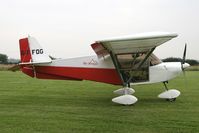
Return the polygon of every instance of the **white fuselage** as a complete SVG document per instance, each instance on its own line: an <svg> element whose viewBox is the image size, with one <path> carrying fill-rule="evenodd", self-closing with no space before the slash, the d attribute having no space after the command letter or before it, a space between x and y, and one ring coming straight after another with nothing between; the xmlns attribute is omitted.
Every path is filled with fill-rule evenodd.
<svg viewBox="0 0 199 133"><path fill-rule="evenodd" d="M83 57L67 59L59 59L53 60L51 64L48 65L51 66L68 67L85 68L90 68L115 69L115 67L110 56L108 56L104 58L100 58L100 59L96 56L86 56L88 57ZM142 84L146 84L162 82L170 80L174 78L182 72L181 63L179 62L164 62L157 65L151 66L149 66L149 80L145 82L131 83L133 85Z"/></svg>

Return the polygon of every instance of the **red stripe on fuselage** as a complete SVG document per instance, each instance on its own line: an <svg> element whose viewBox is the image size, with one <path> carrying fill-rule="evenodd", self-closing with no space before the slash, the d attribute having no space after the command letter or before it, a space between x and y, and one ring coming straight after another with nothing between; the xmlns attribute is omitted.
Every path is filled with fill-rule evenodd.
<svg viewBox="0 0 199 133"><path fill-rule="evenodd" d="M112 84L120 85L122 84L121 80L118 75L116 70L114 69L96 68L87 68L71 67L67 67L49 66L35 66L35 69L37 73L45 74L45 76L48 80L48 74L52 76L53 75L55 75L58 79L59 77L63 79L63 77L70 78L72 78L82 80L90 80L94 81L107 83Z"/></svg>
<svg viewBox="0 0 199 133"><path fill-rule="evenodd" d="M36 76L35 74L36 78L41 79L48 79L61 80L76 80L81 81L81 79L77 79L64 76L60 76L49 74L40 73L36 72Z"/></svg>
<svg viewBox="0 0 199 133"><path fill-rule="evenodd" d="M69 77L63 76L54 75L53 73L53 75L48 73L43 73L39 72L41 73L35 71L35 69L31 66L23 66L22 68L21 66L21 71L27 75L34 78L35 77L41 79L51 79L66 80L83 80L81 79L77 79Z"/></svg>

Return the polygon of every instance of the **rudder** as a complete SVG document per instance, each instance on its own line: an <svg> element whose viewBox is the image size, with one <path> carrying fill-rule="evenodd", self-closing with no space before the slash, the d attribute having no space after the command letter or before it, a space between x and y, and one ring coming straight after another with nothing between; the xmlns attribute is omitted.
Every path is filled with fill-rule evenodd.
<svg viewBox="0 0 199 133"><path fill-rule="evenodd" d="M32 59L29 46L28 39L29 38L24 38L19 40L20 51L21 63L27 63L32 61Z"/></svg>

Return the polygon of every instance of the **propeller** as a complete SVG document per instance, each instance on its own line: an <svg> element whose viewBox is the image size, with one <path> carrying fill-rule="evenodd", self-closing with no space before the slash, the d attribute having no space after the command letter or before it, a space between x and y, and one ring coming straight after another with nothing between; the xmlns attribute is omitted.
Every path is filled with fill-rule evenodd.
<svg viewBox="0 0 199 133"><path fill-rule="evenodd" d="M187 44L185 43L184 51L183 56L181 63L181 67L183 72L184 78L185 88L187 88L187 80L185 72L185 68L189 67L191 65L185 62L186 60L186 54L187 48Z"/></svg>
<svg viewBox="0 0 199 133"><path fill-rule="evenodd" d="M187 48L187 44L185 43L184 51L183 56L181 63L181 67L184 74L184 69L190 66L189 64L185 62L186 60L186 54Z"/></svg>

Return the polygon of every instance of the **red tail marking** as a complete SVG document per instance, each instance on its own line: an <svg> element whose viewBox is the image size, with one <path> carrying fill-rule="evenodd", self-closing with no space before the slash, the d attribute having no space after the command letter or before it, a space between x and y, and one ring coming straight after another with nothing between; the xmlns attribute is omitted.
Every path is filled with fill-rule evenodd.
<svg viewBox="0 0 199 133"><path fill-rule="evenodd" d="M29 47L28 38L22 38L24 39L20 39L19 42L20 46L20 50L21 62L30 62L31 58L30 48Z"/></svg>

